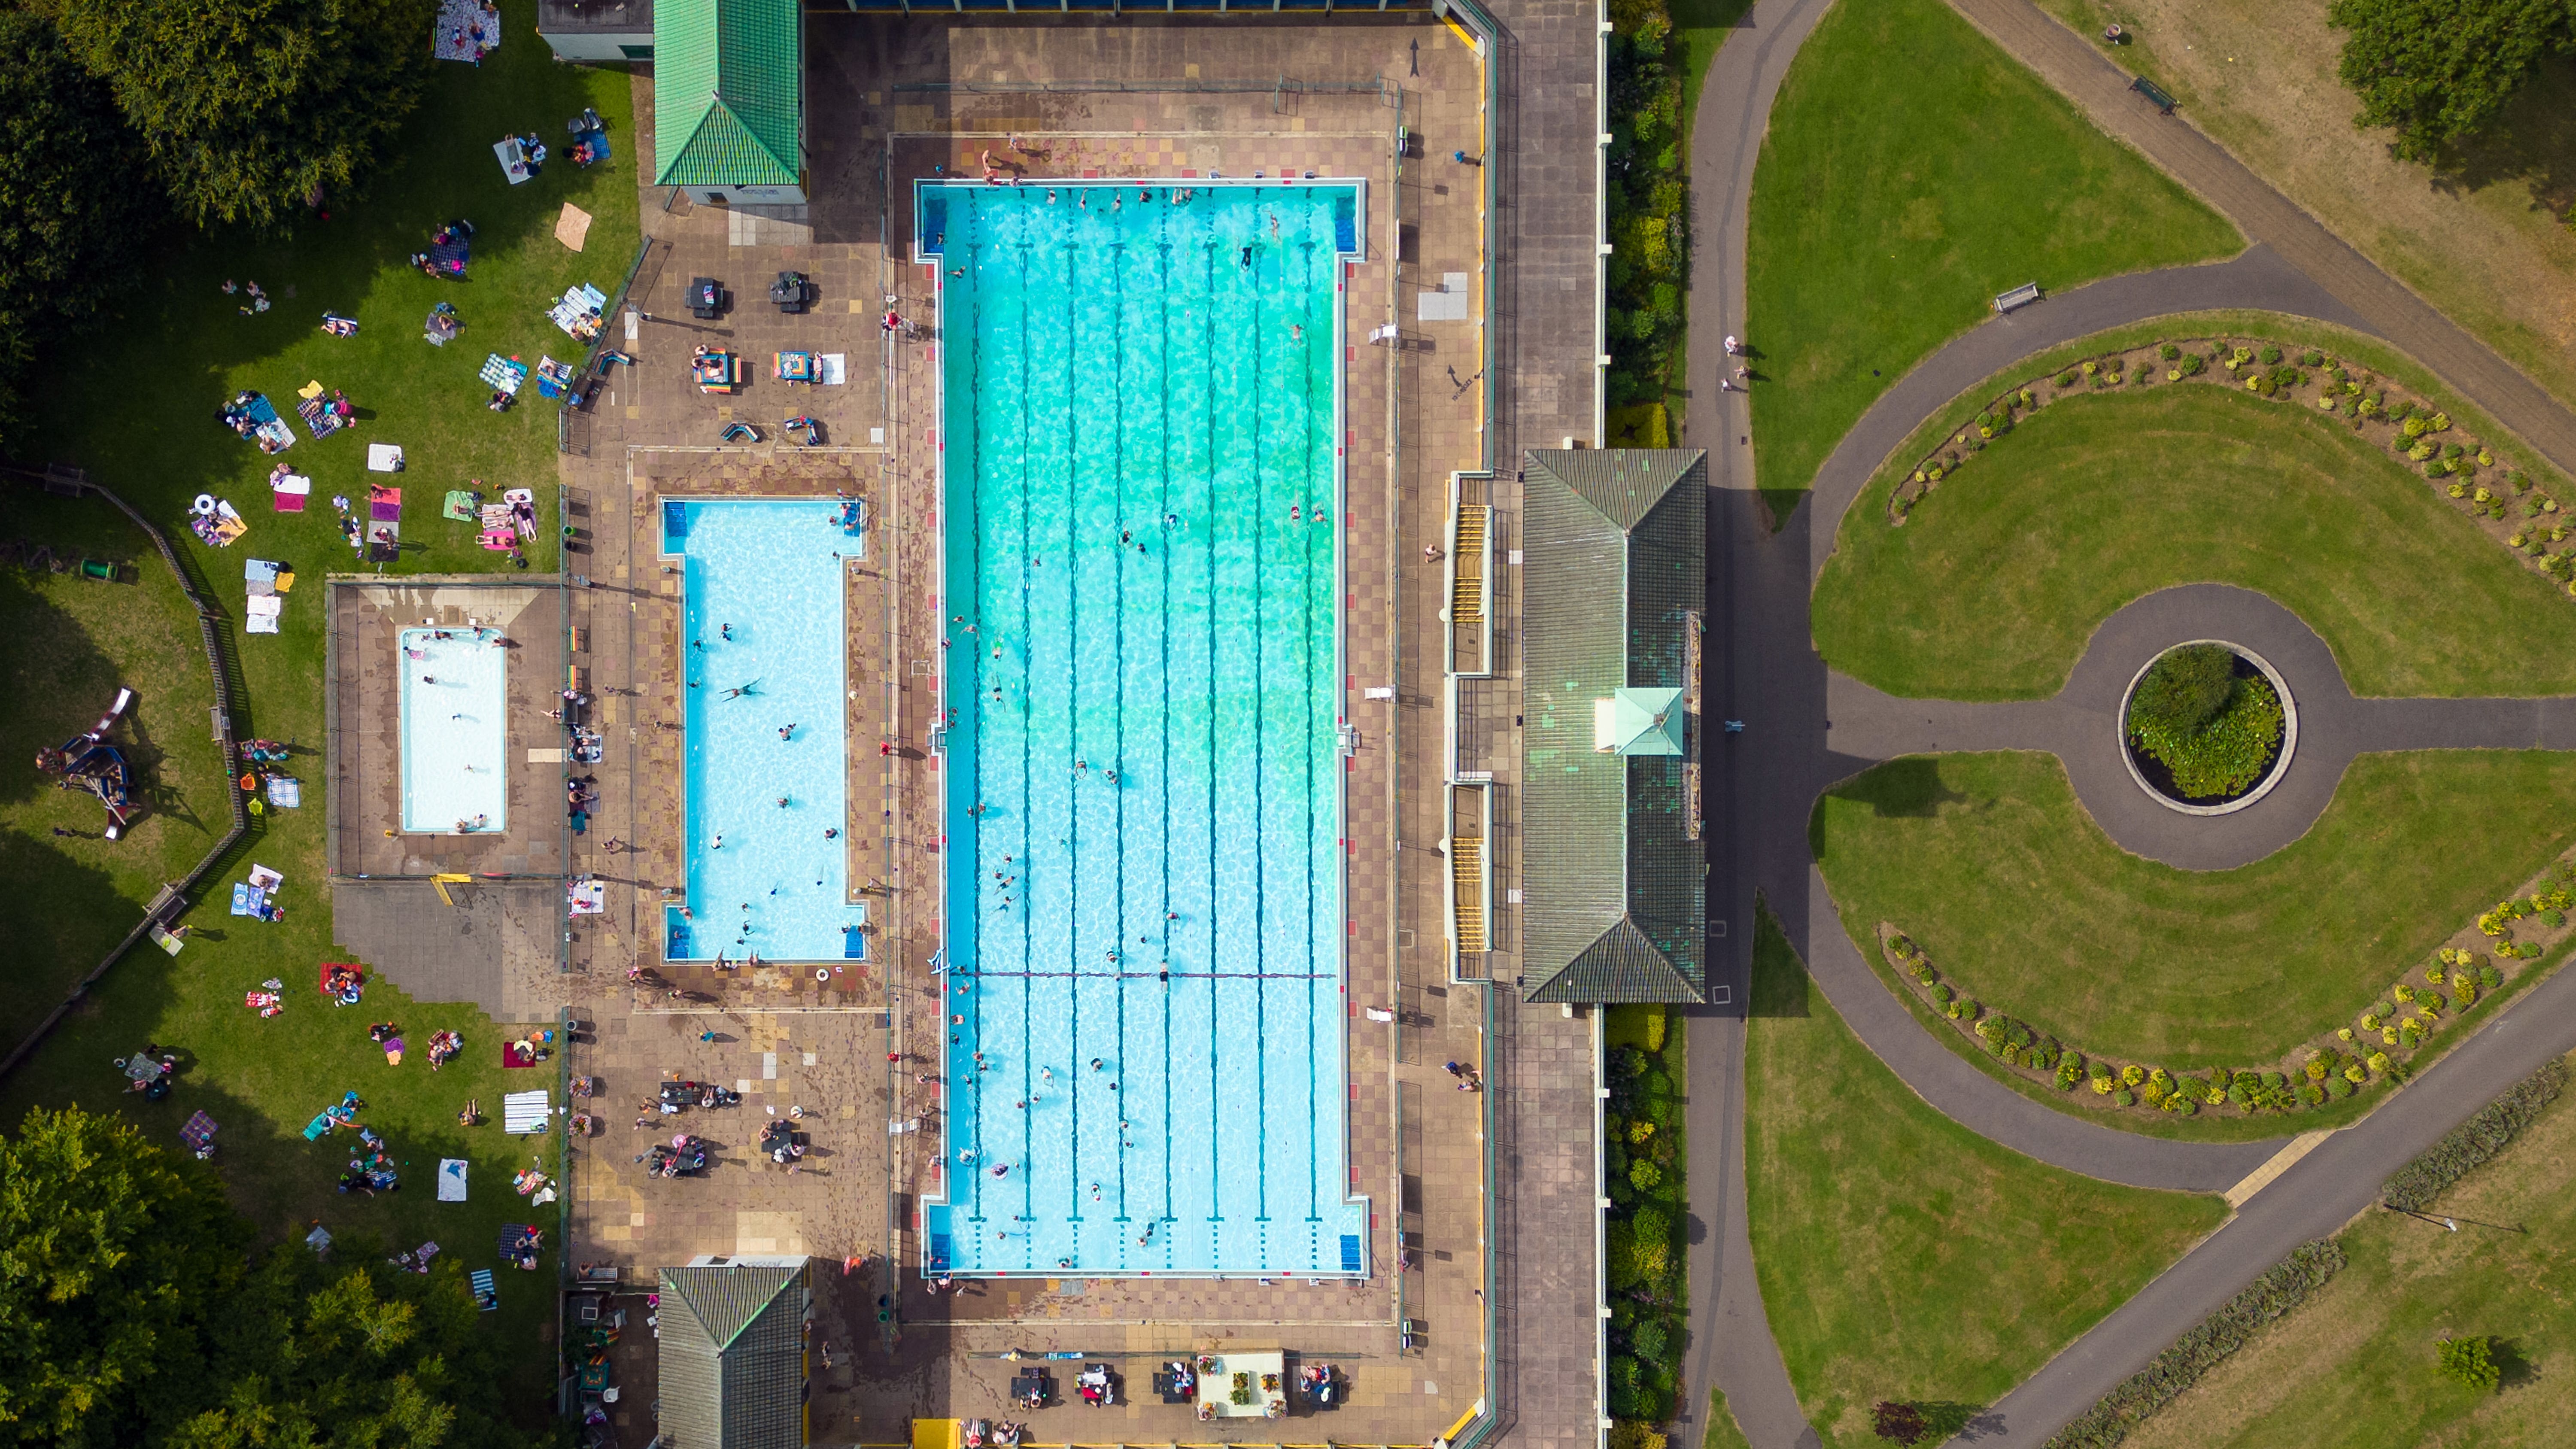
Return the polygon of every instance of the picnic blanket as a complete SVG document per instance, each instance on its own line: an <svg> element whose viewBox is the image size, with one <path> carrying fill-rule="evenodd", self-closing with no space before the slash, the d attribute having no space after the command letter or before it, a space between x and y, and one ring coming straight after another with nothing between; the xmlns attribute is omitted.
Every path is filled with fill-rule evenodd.
<svg viewBox="0 0 2576 1449"><path fill-rule="evenodd" d="M444 496L442 511L444 517L451 520L473 522L477 516L476 494L466 490L450 490Z"/></svg>
<svg viewBox="0 0 2576 1449"><path fill-rule="evenodd" d="M245 611L244 632L250 634L276 634L280 632L283 599L271 593L248 598Z"/></svg>
<svg viewBox="0 0 2576 1449"><path fill-rule="evenodd" d="M266 780L266 794L271 805L280 808L300 808L300 781L292 777L272 776Z"/></svg>
<svg viewBox="0 0 2576 1449"><path fill-rule="evenodd" d="M522 1069L533 1068L541 1064L535 1052L521 1040L505 1040L500 1045L502 1067L506 1069Z"/></svg>
<svg viewBox="0 0 2576 1449"><path fill-rule="evenodd" d="M183 1126L180 1132L181 1140L192 1149L202 1149L211 1142L218 1129L218 1124L203 1110L194 1113Z"/></svg>
<svg viewBox="0 0 2576 1449"><path fill-rule="evenodd" d="M369 515L371 520L381 522L398 522L401 516L402 490L398 487L383 485L369 485Z"/></svg>
<svg viewBox="0 0 2576 1449"><path fill-rule="evenodd" d="M373 562L387 563L397 561L400 551L398 521L377 521L369 524L364 535L363 552L366 559Z"/></svg>
<svg viewBox="0 0 2576 1449"><path fill-rule="evenodd" d="M592 127L574 132L567 153L578 166L586 168L612 158L613 152L603 129Z"/></svg>
<svg viewBox="0 0 2576 1449"><path fill-rule="evenodd" d="M504 1094L504 1132L515 1134L540 1132L546 1129L551 1113L549 1092L544 1089Z"/></svg>
<svg viewBox="0 0 2576 1449"><path fill-rule="evenodd" d="M470 243L462 239L451 239L447 241L430 243L425 253L428 271L439 277L452 279L465 277L470 261Z"/></svg>
<svg viewBox="0 0 2576 1449"><path fill-rule="evenodd" d="M304 511L312 487L309 476L290 474L273 475L271 486L274 512L293 513Z"/></svg>
<svg viewBox="0 0 2576 1449"><path fill-rule="evenodd" d="M433 55L436 59L476 64L501 43L502 28L498 11L475 0L442 0L433 35Z"/></svg>
<svg viewBox="0 0 2576 1449"><path fill-rule="evenodd" d="M515 186L531 179L535 172L518 137L511 136L493 144L492 148L510 184Z"/></svg>
<svg viewBox="0 0 2576 1449"><path fill-rule="evenodd" d="M467 1202L467 1161L462 1159L445 1158L440 1161L437 1173L436 1200L443 1202Z"/></svg>
<svg viewBox="0 0 2576 1449"><path fill-rule="evenodd" d="M281 565L274 561L248 557L245 561L246 592L252 596L273 596Z"/></svg>
<svg viewBox="0 0 2576 1449"><path fill-rule="evenodd" d="M587 232L593 219L591 214L567 202L553 232L558 241L575 252L583 251ZM597 159L604 159L607 153L606 143L603 136L597 143L596 153Z"/></svg>
<svg viewBox="0 0 2576 1449"><path fill-rule="evenodd" d="M293 429L282 419L272 417L257 426L252 435L264 453L273 454L280 452L293 445L296 439Z"/></svg>
<svg viewBox="0 0 2576 1449"><path fill-rule="evenodd" d="M594 286L584 284L568 289L549 311L549 318L560 329L579 341L588 342L596 338L601 330L601 313L607 300L606 295Z"/></svg>
<svg viewBox="0 0 2576 1449"><path fill-rule="evenodd" d="M244 882L235 882L232 888L229 914L236 916L252 917L265 920L276 919L268 892Z"/></svg>
<svg viewBox="0 0 2576 1449"><path fill-rule="evenodd" d="M400 472L404 466L404 455L401 445L381 443L369 443L367 467L369 471L386 472Z"/></svg>
<svg viewBox="0 0 2576 1449"><path fill-rule="evenodd" d="M567 888L570 914L575 915L603 914L605 910L605 884L598 881L588 881L571 884Z"/></svg>
<svg viewBox="0 0 2576 1449"><path fill-rule="evenodd" d="M577 364L557 361L546 355L542 355L536 371L540 395L547 398L560 398L577 377L579 369Z"/></svg>
<svg viewBox="0 0 2576 1449"><path fill-rule="evenodd" d="M487 1269L470 1270L469 1277L475 1298L482 1311L497 1311L498 1301L493 1272Z"/></svg>
<svg viewBox="0 0 2576 1449"><path fill-rule="evenodd" d="M478 374L481 381L499 391L516 397L530 369L515 357L507 359L496 353L488 355Z"/></svg>
<svg viewBox="0 0 2576 1449"><path fill-rule="evenodd" d="M432 309L424 321L424 338L432 344L442 346L457 334L461 325L452 308L442 303Z"/></svg>

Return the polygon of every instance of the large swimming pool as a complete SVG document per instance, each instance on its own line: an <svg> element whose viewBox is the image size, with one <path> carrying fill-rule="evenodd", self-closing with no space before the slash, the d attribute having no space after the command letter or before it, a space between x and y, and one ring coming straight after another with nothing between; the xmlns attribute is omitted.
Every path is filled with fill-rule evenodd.
<svg viewBox="0 0 2576 1449"><path fill-rule="evenodd" d="M430 833L500 832L507 827L506 712L507 649L496 630L420 627L398 631L403 669L399 691L400 773L403 831Z"/></svg>
<svg viewBox="0 0 2576 1449"><path fill-rule="evenodd" d="M847 867L848 818L844 609L846 560L861 554L862 542L837 499L664 499L662 551L682 558L687 906L665 909L666 957L677 961L760 955L765 962L837 962L861 956L864 906L851 898Z"/></svg>
<svg viewBox="0 0 2576 1449"><path fill-rule="evenodd" d="M1361 193L1352 183L1170 186L921 187L919 233L941 276L947 819L945 1204L927 1210L924 1270L935 1274L1365 1274L1368 1209L1346 1171L1338 577L1343 254L1355 252Z"/></svg>

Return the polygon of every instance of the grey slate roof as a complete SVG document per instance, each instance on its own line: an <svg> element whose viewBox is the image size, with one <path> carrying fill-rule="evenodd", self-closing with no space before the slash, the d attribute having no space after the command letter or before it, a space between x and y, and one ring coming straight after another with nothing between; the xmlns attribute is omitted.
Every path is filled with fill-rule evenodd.
<svg viewBox="0 0 2576 1449"><path fill-rule="evenodd" d="M802 1449L806 1442L804 1319L809 1291L805 1266L770 1263L663 1268L659 1342L661 1421L676 1449Z"/></svg>
<svg viewBox="0 0 2576 1449"><path fill-rule="evenodd" d="M1705 455L1703 450L1550 450L1526 454L1522 628L1524 708L1522 740L1524 971L1527 998L1544 1002L1704 1002L1706 856L1703 841L1689 838L1686 790L1700 751L1695 718L1684 756L1602 754L1594 749L1594 703L1622 687L1697 689L1685 676L1693 620L1706 609Z"/></svg>

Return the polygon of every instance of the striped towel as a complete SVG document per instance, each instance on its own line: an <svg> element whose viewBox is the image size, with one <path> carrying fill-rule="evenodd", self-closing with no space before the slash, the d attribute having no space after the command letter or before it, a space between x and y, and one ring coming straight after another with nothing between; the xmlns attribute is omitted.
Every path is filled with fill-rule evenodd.
<svg viewBox="0 0 2576 1449"><path fill-rule="evenodd" d="M550 1116L550 1098L547 1090L540 1089L534 1091L504 1094L504 1130L511 1135L546 1131Z"/></svg>
<svg viewBox="0 0 2576 1449"><path fill-rule="evenodd" d="M486 1269L477 1269L470 1272L469 1277L475 1297L482 1311L497 1311L497 1291L493 1271Z"/></svg>

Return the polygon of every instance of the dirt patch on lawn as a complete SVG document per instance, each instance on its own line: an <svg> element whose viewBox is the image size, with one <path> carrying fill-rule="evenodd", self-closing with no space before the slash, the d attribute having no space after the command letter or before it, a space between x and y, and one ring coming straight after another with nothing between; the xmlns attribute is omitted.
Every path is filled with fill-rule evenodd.
<svg viewBox="0 0 2576 1449"><path fill-rule="evenodd" d="M2100 46L2105 25L2119 22L2134 38L2111 52L2120 66L2155 78L2182 101L2185 116L2336 233L2565 400L2576 400L2576 229L2565 220L2576 207L2576 60L2552 59L2479 145L2430 167L2389 155L2390 133L2355 128L2359 99L2335 76L2346 34L2327 25L2325 0L2278 6L2233 6L2210 0L2039 0L2043 7Z"/></svg>

